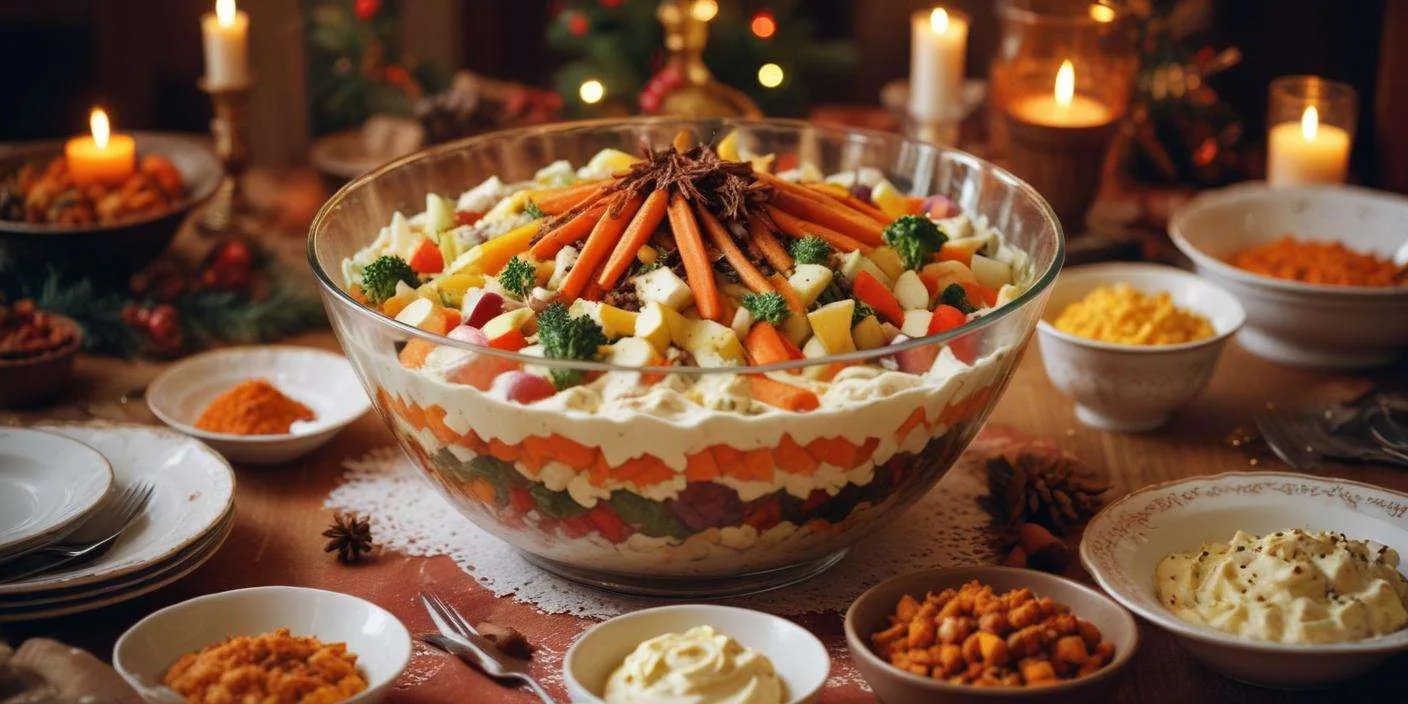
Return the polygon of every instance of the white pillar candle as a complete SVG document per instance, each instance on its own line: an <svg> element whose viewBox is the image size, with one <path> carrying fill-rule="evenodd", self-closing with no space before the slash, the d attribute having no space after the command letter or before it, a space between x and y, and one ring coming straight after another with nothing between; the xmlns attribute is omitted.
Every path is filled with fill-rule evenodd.
<svg viewBox="0 0 1408 704"><path fill-rule="evenodd" d="M963 94L965 55L969 24L965 16L938 7L916 13L911 18L910 112L912 117L922 120L956 119L961 113Z"/></svg>
<svg viewBox="0 0 1408 704"><path fill-rule="evenodd" d="M1269 131L1267 180L1272 185L1292 185L1326 183L1342 183L1346 177L1352 136L1343 128L1319 123L1317 108L1312 106L1306 108L1299 123L1287 122L1273 126Z"/></svg>
<svg viewBox="0 0 1408 704"><path fill-rule="evenodd" d="M236 9L234 0L216 0L215 13L205 13L201 19L205 62L205 83L207 88L213 90L246 87L250 81L248 62L247 33L249 23L247 14Z"/></svg>

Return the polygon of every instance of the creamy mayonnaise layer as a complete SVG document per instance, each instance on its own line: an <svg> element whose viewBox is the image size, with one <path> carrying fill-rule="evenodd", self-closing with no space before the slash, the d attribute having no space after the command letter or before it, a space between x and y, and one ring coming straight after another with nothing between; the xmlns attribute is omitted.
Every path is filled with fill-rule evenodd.
<svg viewBox="0 0 1408 704"><path fill-rule="evenodd" d="M1156 569L1157 589L1161 602L1187 622L1206 625L1241 637L1289 644L1319 644L1352 642L1396 631L1408 624L1408 582L1398 570L1399 557L1393 549L1347 538L1339 533L1313 533L1295 529L1260 537L1239 531L1227 542L1204 545L1200 550L1170 554Z"/></svg>
<svg viewBox="0 0 1408 704"><path fill-rule="evenodd" d="M604 699L607 704L779 704L786 700L784 686L767 656L706 625L701 625L682 633L667 633L642 642L611 675L606 684Z"/></svg>

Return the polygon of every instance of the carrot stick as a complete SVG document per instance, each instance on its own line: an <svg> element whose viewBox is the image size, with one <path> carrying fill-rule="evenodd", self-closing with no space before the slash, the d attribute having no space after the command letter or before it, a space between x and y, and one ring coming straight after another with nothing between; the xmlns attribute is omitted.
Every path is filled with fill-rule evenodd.
<svg viewBox="0 0 1408 704"><path fill-rule="evenodd" d="M545 213L551 215L561 214L585 202L613 183L609 181L593 181L585 183L572 185L561 188L546 189L532 193L528 197Z"/></svg>
<svg viewBox="0 0 1408 704"><path fill-rule="evenodd" d="M775 273L769 280L774 285L775 289L786 299L790 312L794 315L801 316L805 316L807 312L800 299L786 278L779 273Z"/></svg>
<svg viewBox="0 0 1408 704"><path fill-rule="evenodd" d="M597 222L587 239L574 265L563 280L559 290L568 304L583 291L600 265L615 246L623 233L641 207L644 200L642 196L636 195L628 198L620 206L619 211L613 216L610 208Z"/></svg>
<svg viewBox="0 0 1408 704"><path fill-rule="evenodd" d="M770 228L757 215L751 215L748 221L750 237L753 243L776 271L789 271L793 267L794 261L790 255L773 234Z"/></svg>
<svg viewBox="0 0 1408 704"><path fill-rule="evenodd" d="M669 193L667 189L656 189L646 199L632 220L598 276L597 283L605 290L613 289L620 278L627 270L639 251L648 241L665 216L669 200Z"/></svg>
<svg viewBox="0 0 1408 704"><path fill-rule="evenodd" d="M601 218L605 208L603 204L583 211L563 224L544 234L530 250L531 254L540 260L551 259L562 248L579 240L589 234Z"/></svg>
<svg viewBox="0 0 1408 704"><path fill-rule="evenodd" d="M794 359L790 348L780 333L774 325L765 321L760 321L752 326L745 337L744 346L753 364L761 365Z"/></svg>
<svg viewBox="0 0 1408 704"><path fill-rule="evenodd" d="M780 190L775 193L771 203L779 208L802 218L830 228L868 245L877 246L883 243L883 227L869 217L853 210L838 201L822 196L823 201L813 200L791 191Z"/></svg>
<svg viewBox="0 0 1408 704"><path fill-rule="evenodd" d="M722 252L725 258L738 274L743 283L757 293L770 293L773 289L764 276L738 247L731 235L708 209L701 205L695 208L697 220L703 224L703 229L707 233L715 248Z"/></svg>
<svg viewBox="0 0 1408 704"><path fill-rule="evenodd" d="M812 391L780 382L762 375L748 375L749 392L756 401L790 411L810 411L820 407L819 398Z"/></svg>
<svg viewBox="0 0 1408 704"><path fill-rule="evenodd" d="M842 195L822 187L818 184L809 184L809 188L814 191L839 202L871 218L883 227L889 224L891 220L883 211L853 195L848 194Z"/></svg>
<svg viewBox="0 0 1408 704"><path fill-rule="evenodd" d="M857 250L867 253L871 252L872 247L844 234L810 221L797 217L774 206L768 205L765 210L782 232L794 238L800 238L810 235L821 237L838 250L846 252Z"/></svg>
<svg viewBox="0 0 1408 704"><path fill-rule="evenodd" d="M670 223L685 270L687 282L693 293L696 307L701 318L718 322L722 313L722 305L710 262L692 209L685 198L678 193L672 196L667 211Z"/></svg>

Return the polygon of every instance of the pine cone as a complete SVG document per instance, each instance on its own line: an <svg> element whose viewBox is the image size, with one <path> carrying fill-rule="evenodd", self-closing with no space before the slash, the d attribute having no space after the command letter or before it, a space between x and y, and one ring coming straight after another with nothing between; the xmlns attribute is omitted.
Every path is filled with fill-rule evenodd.
<svg viewBox="0 0 1408 704"><path fill-rule="evenodd" d="M1037 523L1057 535L1065 535L1098 511L1103 502L1101 495L1110 488L1089 476L1079 459L1053 448L1036 446L1022 448L1012 457L1001 453L987 460L989 495L981 502L1003 533L1011 533L1024 523Z"/></svg>
<svg viewBox="0 0 1408 704"><path fill-rule="evenodd" d="M323 551L336 553L338 561L345 564L352 564L372 554L376 547L372 538L369 519L360 517L355 514L340 514L335 515L333 524L321 534L329 539Z"/></svg>

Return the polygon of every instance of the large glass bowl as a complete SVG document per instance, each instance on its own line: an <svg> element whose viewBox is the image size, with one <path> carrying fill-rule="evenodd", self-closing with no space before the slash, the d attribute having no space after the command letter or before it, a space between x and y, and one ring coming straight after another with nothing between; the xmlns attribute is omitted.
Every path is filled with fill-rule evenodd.
<svg viewBox="0 0 1408 704"><path fill-rule="evenodd" d="M1032 188L1002 169L969 154L881 133L823 128L796 121L683 120L664 118L571 123L489 134L437 147L388 164L351 182L324 204L311 229L309 252L335 332L384 421L419 467L463 514L549 571L602 588L647 595L718 596L772 588L809 577L835 564L860 540L901 514L940 479L973 437L1001 395L1033 330L1063 258L1063 235L1051 208ZM419 213L429 191L452 197L496 174L506 182L528 179L541 167L560 158L579 166L606 147L635 152L643 140L662 147L684 126L703 140L717 140L734 129L752 153L774 153L779 164L810 162L827 173L873 166L911 195L943 194L971 214L985 217L1030 256L1026 291L1000 309L949 333L877 350L772 365L762 370L881 361L881 357L940 360L922 383L899 384L847 403L803 413L776 410L757 415L701 408L667 417L638 411L591 413L514 404L469 386L457 386L402 365L397 354L413 338L470 351L487 372L530 364L618 374L678 375L701 383L737 368L620 368L601 363L566 362L479 348L398 323L358 304L342 287L341 261L372 241L394 212Z"/></svg>

